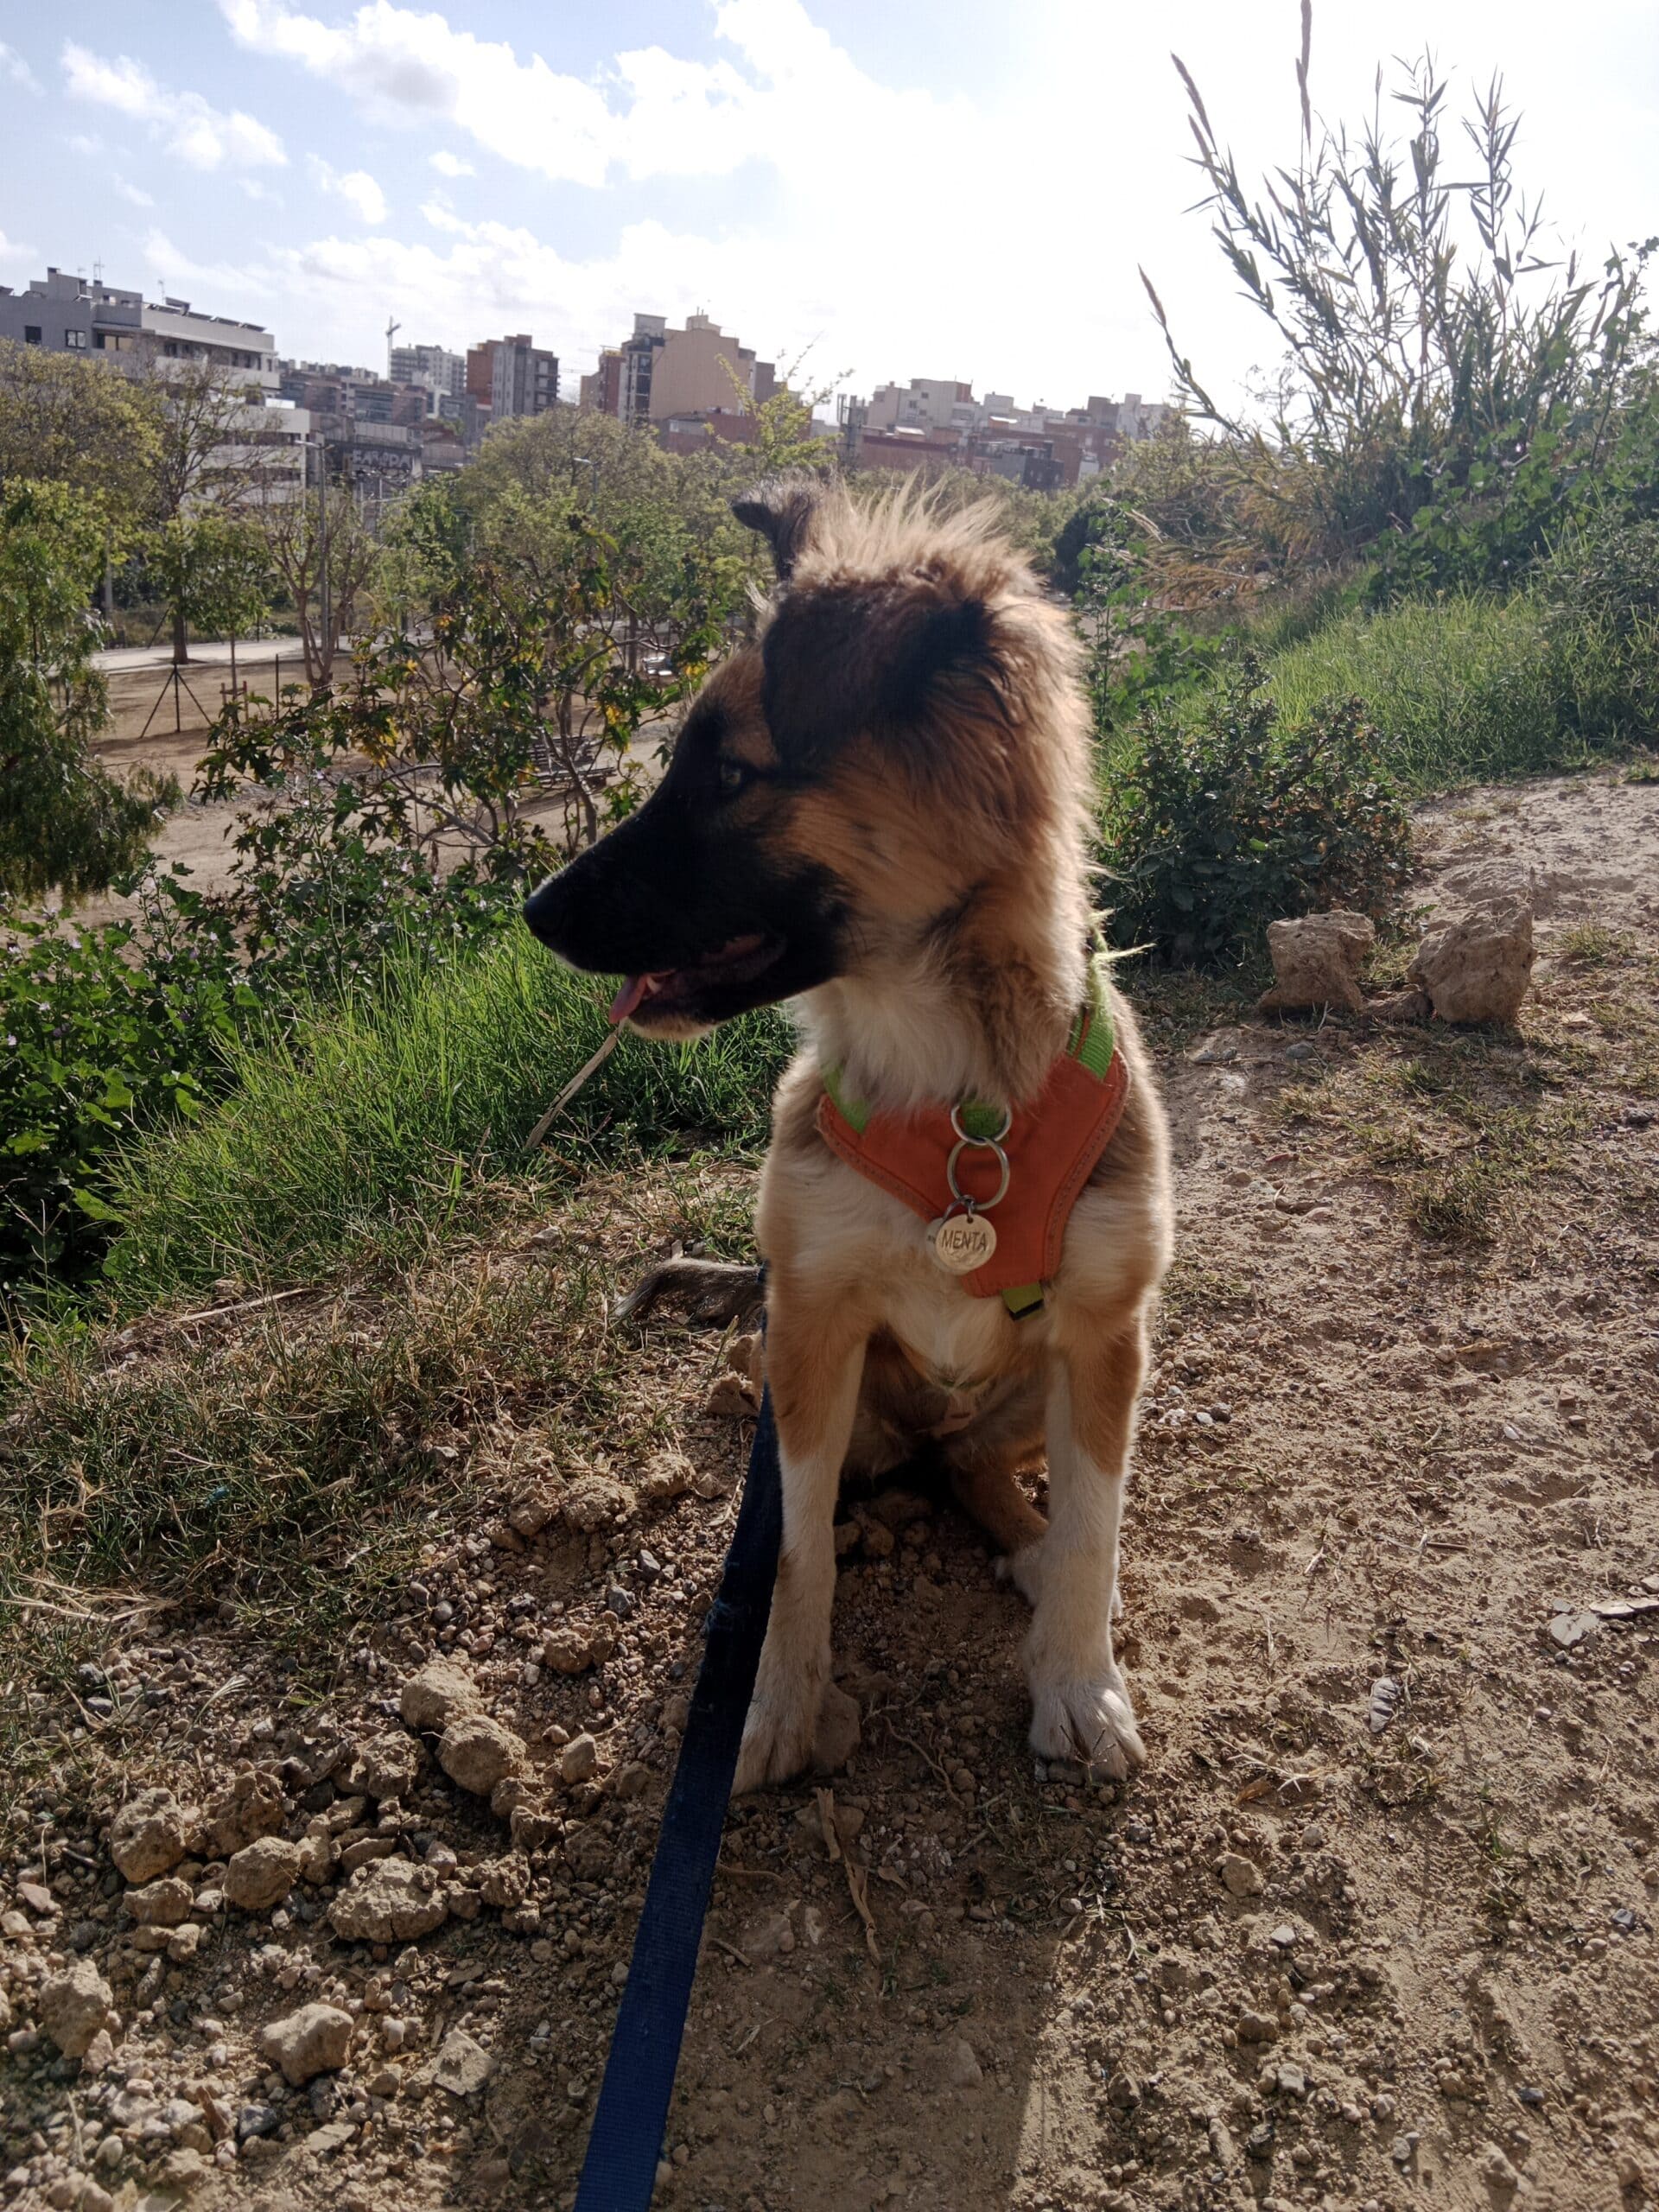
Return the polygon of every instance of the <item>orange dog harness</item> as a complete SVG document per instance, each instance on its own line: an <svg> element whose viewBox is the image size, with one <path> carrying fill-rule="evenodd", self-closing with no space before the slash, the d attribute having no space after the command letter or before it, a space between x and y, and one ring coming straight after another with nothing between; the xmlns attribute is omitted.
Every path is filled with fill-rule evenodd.
<svg viewBox="0 0 1659 2212"><path fill-rule="evenodd" d="M1090 962L1089 1001L1075 1022L1066 1051L1053 1063L1034 1101L1007 1113L976 1102L903 1114L872 1111L844 1093L836 1070L826 1070L817 1114L819 1133L840 1158L932 1224L935 1256L976 1297L1000 1296L1015 1319L1041 1309L1046 1285L1058 1268L1065 1226L1087 1178L1120 1124L1128 1088L1128 1067L1117 1052L1103 975L1103 954ZM971 1253L975 1224L995 1223L994 1251L967 1272L940 1250L957 1243Z"/></svg>

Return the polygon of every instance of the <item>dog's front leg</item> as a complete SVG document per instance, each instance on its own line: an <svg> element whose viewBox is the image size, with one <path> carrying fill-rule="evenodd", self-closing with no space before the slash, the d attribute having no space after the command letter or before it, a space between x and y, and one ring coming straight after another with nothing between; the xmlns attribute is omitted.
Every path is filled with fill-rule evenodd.
<svg viewBox="0 0 1659 2212"><path fill-rule="evenodd" d="M775 1281L770 1304L765 1365L779 1433L782 1477L783 1539L769 1622L734 1786L740 1792L791 1777L810 1763L822 1705L836 1694L830 1675L830 1623L836 1574L833 1523L839 1483L856 1414L868 1329L864 1319L814 1300L798 1300Z"/></svg>
<svg viewBox="0 0 1659 2212"><path fill-rule="evenodd" d="M1018 1558L1036 1609L1025 1656L1034 1707L1030 1741L1039 1756L1077 1759L1121 1780L1145 1758L1129 1695L1113 1652L1111 1625L1116 1580L1119 1533L1135 1402L1145 1363L1144 1333L1138 1316L1127 1330L1087 1349L1056 1353L1047 1407L1049 1525L1046 1535Z"/></svg>

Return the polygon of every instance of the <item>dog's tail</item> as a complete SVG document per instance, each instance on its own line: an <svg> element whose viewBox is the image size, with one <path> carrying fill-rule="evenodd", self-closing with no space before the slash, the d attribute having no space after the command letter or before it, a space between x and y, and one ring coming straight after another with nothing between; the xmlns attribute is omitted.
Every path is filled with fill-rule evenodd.
<svg viewBox="0 0 1659 2212"><path fill-rule="evenodd" d="M758 1317L765 1299L761 1268L683 1257L667 1261L651 1271L616 1306L614 1319L621 1322L642 1321L662 1302L682 1307L692 1320L712 1325L748 1325Z"/></svg>

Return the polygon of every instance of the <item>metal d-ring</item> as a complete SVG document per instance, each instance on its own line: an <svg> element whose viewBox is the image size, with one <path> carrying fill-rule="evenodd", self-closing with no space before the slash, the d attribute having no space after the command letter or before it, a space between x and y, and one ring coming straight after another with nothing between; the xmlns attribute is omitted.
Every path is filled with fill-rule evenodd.
<svg viewBox="0 0 1659 2212"><path fill-rule="evenodd" d="M958 1140L947 1157L947 1182L955 1202L972 1212L985 1212L997 1205L1007 1193L1011 1179L1011 1166L1000 1141L1008 1134L1012 1120L1011 1110L1005 1109L1001 1125L990 1137L975 1137L963 1129L959 1116L960 1108L953 1105L950 1118ZM969 1147L992 1150L1001 1168L1001 1179L995 1194L981 1200L962 1192L957 1179L957 1167L963 1150Z"/></svg>

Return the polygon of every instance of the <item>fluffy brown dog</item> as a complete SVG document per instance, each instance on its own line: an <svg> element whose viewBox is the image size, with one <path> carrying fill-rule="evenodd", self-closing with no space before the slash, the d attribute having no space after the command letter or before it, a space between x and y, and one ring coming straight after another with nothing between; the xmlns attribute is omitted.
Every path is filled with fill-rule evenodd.
<svg viewBox="0 0 1659 2212"><path fill-rule="evenodd" d="M1071 625L981 515L940 518L905 496L873 507L785 480L737 509L772 541L780 583L758 640L717 668L690 711L664 782L639 813L540 888L525 909L531 929L575 967L628 976L612 1011L645 1034L682 1039L761 1003L797 999L804 1045L779 1088L756 1222L768 1274L766 1363L782 1454L785 1542L739 1772L740 1789L790 1776L807 1764L831 1682L834 1510L843 1470L880 1475L924 1447L942 1454L962 1502L991 1533L1035 1615L1026 1650L1036 1752L1081 1758L1119 1777L1145 1756L1112 1642L1121 1513L1150 1312L1172 1246L1166 1137L1154 1082L1127 1003L1107 989L1129 1087L1122 1118L1076 1200L1040 1310L1017 1320L999 1297L973 1295L932 1257L924 1220L830 1149L817 1126L824 1069L878 1110L901 1115L976 1100L1014 1109L1038 1096L1089 994L1086 718ZM1015 1480L1046 1458L1050 1517L1045 1523Z"/></svg>

